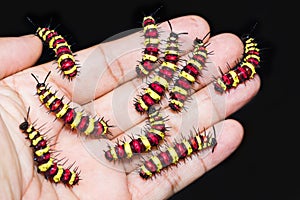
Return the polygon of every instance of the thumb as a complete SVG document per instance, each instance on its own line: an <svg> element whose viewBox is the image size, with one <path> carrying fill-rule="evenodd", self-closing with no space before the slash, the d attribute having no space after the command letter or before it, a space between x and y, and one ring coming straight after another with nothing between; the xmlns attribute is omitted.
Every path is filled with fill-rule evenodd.
<svg viewBox="0 0 300 200"><path fill-rule="evenodd" d="M0 38L0 80L4 78L17 72L27 68L35 64L40 57L42 52L42 41L37 37L31 34L32 35L27 35L19 37L6 37Z"/></svg>

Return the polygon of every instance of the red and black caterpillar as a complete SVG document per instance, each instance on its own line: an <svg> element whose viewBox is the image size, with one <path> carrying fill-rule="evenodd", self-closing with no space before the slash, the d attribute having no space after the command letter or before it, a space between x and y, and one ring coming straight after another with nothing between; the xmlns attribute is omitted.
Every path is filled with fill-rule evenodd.
<svg viewBox="0 0 300 200"><path fill-rule="evenodd" d="M106 136L106 134L110 133L109 129L111 126L105 121L104 121L103 117L98 119L87 114L83 114L83 112L77 111L69 106L69 102L68 104L63 103L63 99L56 96L56 92L52 92L45 83L50 73L49 71L43 83L39 82L35 75L31 74L37 82L36 88L38 93L36 93L39 97L40 101L44 104L49 111L55 113L56 118L62 119L64 123L70 125L72 130L76 129L78 131L86 135L91 136L97 138L101 137Z"/></svg>
<svg viewBox="0 0 300 200"><path fill-rule="evenodd" d="M197 79L197 77L201 75L201 71L205 65L208 53L206 47L208 46L202 41L208 36L209 32L203 39L198 39L197 37L194 41L194 49L192 55L185 66L183 67L174 82L174 84L170 92L169 93L170 97L169 102L169 107L173 110L178 112L179 111L184 107L184 103L190 95L192 85Z"/></svg>
<svg viewBox="0 0 300 200"><path fill-rule="evenodd" d="M80 172L78 172L78 167L75 167L72 171L71 166L66 168L62 165L58 163L57 159L52 156L52 151L47 141L39 131L34 126L34 125L29 123L28 118L29 112L28 108L27 118L24 118L24 122L19 125L20 130L28 136L25 138L30 140L32 149L33 149L34 159L37 165L37 171L42 174L44 174L45 178L55 183L62 183L68 186L73 186L77 184L81 180L79 176Z"/></svg>
<svg viewBox="0 0 300 200"><path fill-rule="evenodd" d="M162 97L168 89L169 85L173 78L174 73L178 70L177 64L179 60L180 55L178 40L180 34L188 34L186 33L176 33L172 31L172 27L169 21L168 22L171 28L171 32L168 38L166 46L164 53L164 59L158 69L155 73L151 81L148 85L148 87L144 89L144 94L139 95L139 97L134 99L134 105L136 110L141 113L148 111L149 107L153 106L155 104L159 103Z"/></svg>
<svg viewBox="0 0 300 200"><path fill-rule="evenodd" d="M214 130L214 134L207 134L206 131L200 133L199 131L193 136L191 135L188 139L183 139L179 142L175 142L174 146L169 146L165 151L161 151L147 160L145 160L139 169L139 174L143 179L147 179L152 177L160 172L165 169L173 165L175 165L180 161L195 153L198 153L202 151L211 147L213 152L214 148L217 143L215 135L215 128Z"/></svg>
<svg viewBox="0 0 300 200"><path fill-rule="evenodd" d="M157 25L155 19L153 18L154 12L152 15L146 16L143 18L142 27L143 25L144 39L144 46L145 46L142 59L136 67L136 72L139 77L145 77L149 75L152 71L156 69L158 65L157 65L159 50L159 46L160 42L159 37L159 33ZM158 10L158 8L155 12L155 14Z"/></svg>
<svg viewBox="0 0 300 200"><path fill-rule="evenodd" d="M49 46L48 47L54 51L56 60L58 65L58 69L60 69L63 76L70 80L71 80L78 74L78 70L79 68L77 60L75 58L70 46L64 37L60 35L56 31L49 28L49 26L47 27L38 27L35 34L45 43Z"/></svg>
<svg viewBox="0 0 300 200"><path fill-rule="evenodd" d="M133 157L135 155L133 154L138 154L150 151L152 148L158 146L160 142L164 139L167 128L165 124L166 118L162 116L161 112L160 114L160 109L156 109L152 107L149 110L148 128L145 130L145 134L142 135L136 138L132 138L131 141L127 142L121 142L123 143L118 142L114 147L109 146L109 150L105 151L105 158L110 161L115 160L120 160L126 158L128 159Z"/></svg>
<svg viewBox="0 0 300 200"><path fill-rule="evenodd" d="M248 80L253 78L256 73L256 68L259 67L260 59L260 49L256 46L258 45L254 38L247 36L243 39L244 43L244 52L242 60L232 69L227 72L228 73L223 74L221 70L222 76L218 78L214 82L214 87L217 92L222 93L223 93L230 90L231 88L235 88L242 83L243 83Z"/></svg>

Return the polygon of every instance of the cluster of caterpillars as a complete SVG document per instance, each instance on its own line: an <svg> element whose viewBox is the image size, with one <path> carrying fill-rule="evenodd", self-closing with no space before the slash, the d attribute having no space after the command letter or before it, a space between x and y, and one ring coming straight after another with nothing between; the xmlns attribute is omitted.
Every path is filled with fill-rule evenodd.
<svg viewBox="0 0 300 200"><path fill-rule="evenodd" d="M128 141L119 141L114 145L105 150L104 155L107 160L112 161L130 159L134 156L149 152L155 147L158 151L149 158L144 159L139 169L139 174L144 180L152 177L170 166L175 165L181 160L210 148L214 151L217 141L214 126L212 131L195 131L188 137L184 137L180 140L166 146L164 150L157 148L164 139L170 128L166 125L167 117L162 114L161 100L169 93L168 106L175 113L181 112L185 107L185 102L191 97L194 84L202 74L202 70L206 67L207 58L213 52L208 52L207 47L210 43L204 42L210 33L201 38L196 37L193 42L193 48L188 58L181 67L179 63L181 59L180 38L188 32L176 33L173 29L171 23L167 21L171 30L163 48L160 36L159 26L153 16L159 9L153 13L144 17L142 24L143 29L144 43L141 60L139 60L135 68L138 78L150 78L138 96L134 98L133 103L135 110L141 114L147 113L147 124L142 134L132 138ZM70 106L70 103L65 103L62 97L56 96L56 91L52 91L46 82L50 74L50 71L41 83L35 74L31 74L36 81L36 93L40 101L46 108L71 129L98 139L110 134L111 125L102 117L93 117L82 110L80 111ZM78 168L65 167L53 156L53 152L45 136L29 122L29 109L27 116L19 126L22 131L30 141L38 172L43 173L46 178L56 183L62 183L69 186L77 184L80 180ZM216 92L222 94L253 78L260 63L260 54L258 45L254 38L249 36L242 38L244 45L244 54L238 63L226 73L221 72L221 76L212 81ZM55 59L62 76L70 81L74 80L79 74L79 63L76 59L67 40L56 31L48 27L37 27L35 34L55 53Z"/></svg>

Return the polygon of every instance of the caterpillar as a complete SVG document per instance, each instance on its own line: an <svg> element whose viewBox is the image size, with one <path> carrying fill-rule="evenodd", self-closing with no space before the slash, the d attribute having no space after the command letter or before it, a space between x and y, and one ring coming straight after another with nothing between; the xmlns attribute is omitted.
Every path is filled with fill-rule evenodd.
<svg viewBox="0 0 300 200"><path fill-rule="evenodd" d="M243 39L244 45L244 50L243 57L239 63L232 69L230 70L226 73L224 74L220 69L221 75L221 77L217 78L214 82L214 89L221 94L228 91L232 88L235 88L242 83L243 83L248 80L253 78L256 73L256 68L259 66L260 62L260 50L257 46L259 44L255 41L256 40L248 35Z"/></svg>
<svg viewBox="0 0 300 200"><path fill-rule="evenodd" d="M57 32L57 31L50 29L50 25L46 27L37 27L35 34L37 36L43 41L43 43L47 44L50 49L52 49L55 54L56 61L63 77L65 77L69 80L71 80L78 75L79 69L79 64L74 55L71 49L71 46L64 37ZM34 26L36 26L28 16L27 18Z"/></svg>
<svg viewBox="0 0 300 200"><path fill-rule="evenodd" d="M174 84L172 88L169 93L170 96L169 101L169 107L173 110L178 112L179 111L184 107L184 103L190 95L191 88L193 83L196 81L197 77L201 75L201 72L205 64L207 57L208 53L206 48L207 46L203 41L209 34L208 32L203 38L203 39L196 38L194 41L194 49L192 53L192 57L188 60L185 66L183 67L178 75L178 77L174 80Z"/></svg>
<svg viewBox="0 0 300 200"><path fill-rule="evenodd" d="M136 67L136 72L139 77L145 77L149 75L153 70L157 68L157 64L159 51L159 44L160 44L158 28L155 20L152 16L162 7L159 7L152 15L146 16L144 17L142 23L144 35L144 43L145 49L144 47L142 59Z"/></svg>
<svg viewBox="0 0 300 200"><path fill-rule="evenodd" d="M82 112L76 110L70 107L69 103L63 103L63 98L59 99L56 95L56 92L52 92L45 82L49 76L51 71L50 71L45 78L44 82L40 82L34 74L31 74L37 82L36 88L37 90L37 94L40 100L45 106L51 112L55 113L56 118L62 119L64 123L69 125L71 127L71 131L75 129L84 134L88 136L91 136L96 138L103 137L110 133L109 128L113 126L108 125L108 121L105 121L103 117L98 119Z"/></svg>
<svg viewBox="0 0 300 200"><path fill-rule="evenodd" d="M48 142L38 129L35 128L34 125L29 123L29 114L30 108L28 108L27 116L24 120L19 126L21 131L27 135L26 139L30 140L33 151L34 157L34 161L36 162L37 168L38 173L44 174L45 178L50 181L56 183L62 183L66 185L71 187L77 184L81 180L79 176L81 172L78 172L78 166L71 170L72 164L70 167L66 168L57 161L57 159L52 156L52 151L50 146Z"/></svg>
<svg viewBox="0 0 300 200"><path fill-rule="evenodd" d="M138 95L140 96L134 99L134 104L135 108L138 112L143 113L149 109L152 105L159 103L166 90L168 90L169 84L172 81L174 73L178 70L177 63L179 60L179 55L180 53L178 41L180 34L189 34L185 32L183 33L176 33L172 31L172 27L170 22L168 21L171 31L170 35L169 35L164 53L164 60L160 65L151 82L149 83L147 88L144 88L144 94Z"/></svg>
<svg viewBox="0 0 300 200"><path fill-rule="evenodd" d="M145 134L141 135L140 136L136 138L132 138L131 141L127 142L119 142L114 146L109 146L109 148L105 153L105 158L110 161L114 160L120 160L125 158L129 159L133 157L135 154L139 154L141 153L150 151L152 148L158 146L160 142L164 139L167 128L165 124L166 118L162 116L160 112L160 108L158 109L151 107L149 110L149 118L147 124L148 128L146 129Z"/></svg>
<svg viewBox="0 0 300 200"><path fill-rule="evenodd" d="M138 169L140 177L144 179L148 179L153 177L157 174L171 166L177 164L181 160L183 160L195 153L199 153L206 149L211 148L213 153L215 147L217 143L215 135L215 129L213 126L214 134L208 134L205 130L202 132L197 131L196 134L192 135L188 138L184 138L179 142L174 142L174 146L168 146L165 151L161 151L155 155L152 155L149 160L144 160L142 165Z"/></svg>

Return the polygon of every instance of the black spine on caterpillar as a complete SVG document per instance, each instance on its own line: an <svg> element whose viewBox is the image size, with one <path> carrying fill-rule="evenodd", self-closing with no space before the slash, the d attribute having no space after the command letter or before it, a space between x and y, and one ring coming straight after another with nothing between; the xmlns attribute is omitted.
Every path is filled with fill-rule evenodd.
<svg viewBox="0 0 300 200"><path fill-rule="evenodd" d="M37 171L45 176L46 179L52 182L57 183L62 183L66 185L71 187L77 184L81 180L79 176L81 172L78 172L78 167L71 169L72 165L66 168L62 165L58 163L57 159L52 156L52 151L49 144L45 138L40 132L40 131L35 128L33 124L30 124L28 120L29 114L30 109L28 109L27 118L24 118L24 122L19 125L21 131L27 135L26 139L30 140L34 156L34 160L37 165Z"/></svg>
<svg viewBox="0 0 300 200"><path fill-rule="evenodd" d="M214 130L214 134L207 134L206 131L200 133L199 130L196 134L192 135L188 138L184 138L179 142L174 142L174 146L168 146L165 151L161 151L155 155L151 156L151 158L147 160L144 160L142 164L139 169L139 175L144 179L152 178L163 170L168 168L168 167L176 165L180 160L183 160L192 155L196 153L199 153L208 148L212 148L212 153L217 143L215 133L215 128Z"/></svg>
<svg viewBox="0 0 300 200"><path fill-rule="evenodd" d="M179 74L175 79L174 77L174 84L171 90L170 91L169 107L173 110L177 112L181 111L181 110L184 106L184 102L187 100L191 93L191 89L193 84L201 74L202 69L206 66L205 65L207 59L207 55L211 53L212 52L207 52L206 46L209 45L203 42L205 38L210 34L208 32L203 38L203 39L196 38L194 41L194 48L192 54L192 55L185 65L181 70Z"/></svg>
<svg viewBox="0 0 300 200"><path fill-rule="evenodd" d="M60 70L61 74L69 80L71 80L76 77L79 73L79 67L80 69L78 62L75 58L75 56L71 49L71 45L69 44L65 38L56 31L50 28L50 25L46 27L38 27L34 24L30 18L28 18L29 21L36 27L37 27L35 34L37 36L46 44L48 45L49 49L52 49L55 54L56 61L58 65L58 69Z"/></svg>
<svg viewBox="0 0 300 200"><path fill-rule="evenodd" d="M260 49L257 47L258 45L254 38L248 35L244 38L242 38L244 45L244 51L243 56L240 62L234 67L226 73L224 74L220 69L221 75L222 76L218 78L214 81L214 85L215 91L216 91L221 94L225 92L228 92L231 88L235 88L242 83L244 83L248 80L253 78L256 73L256 68L258 68L260 63Z"/></svg>
<svg viewBox="0 0 300 200"><path fill-rule="evenodd" d="M109 149L105 151L105 158L110 161L114 161L124 159L129 159L138 154L150 151L153 147L157 147L162 140L164 139L167 128L165 124L166 118L162 116L159 109L152 107L149 110L148 121L147 126L149 126L145 131L145 133L136 138L132 138L130 142L119 142L114 146L109 146Z"/></svg>
<svg viewBox="0 0 300 200"><path fill-rule="evenodd" d="M159 103L167 90L168 90L169 84L172 81L174 73L178 70L177 64L179 60L180 54L179 45L178 43L179 35L183 34L187 34L186 32L182 33L176 33L172 31L172 27L170 22L168 20L171 30L171 32L168 38L166 46L164 53L164 57L162 62L155 73L150 83L148 83L148 87L144 89L144 93L138 97L134 99L134 105L136 110L141 113L148 111L149 107Z"/></svg>
<svg viewBox="0 0 300 200"><path fill-rule="evenodd" d="M106 122L103 118L96 118L82 112L76 110L70 107L69 103L63 103L63 98L59 98L56 96L56 92L52 92L49 87L45 83L50 74L50 71L45 78L44 82L40 82L34 74L31 74L37 82L36 88L37 90L37 94L42 104L44 104L47 109L51 112L55 113L56 118L63 120L64 124L69 124L72 130L74 129L89 136L96 138L104 137L110 133L109 128L113 126L109 125L107 120Z"/></svg>
<svg viewBox="0 0 300 200"><path fill-rule="evenodd" d="M158 67L158 63L159 47L160 42L159 35L158 27L155 20L153 16L161 7L155 11L155 12L148 16L145 16L142 23L144 35L144 43L145 49L144 47L142 59L136 67L136 72L138 76L143 78L144 77L149 76L150 73Z"/></svg>

